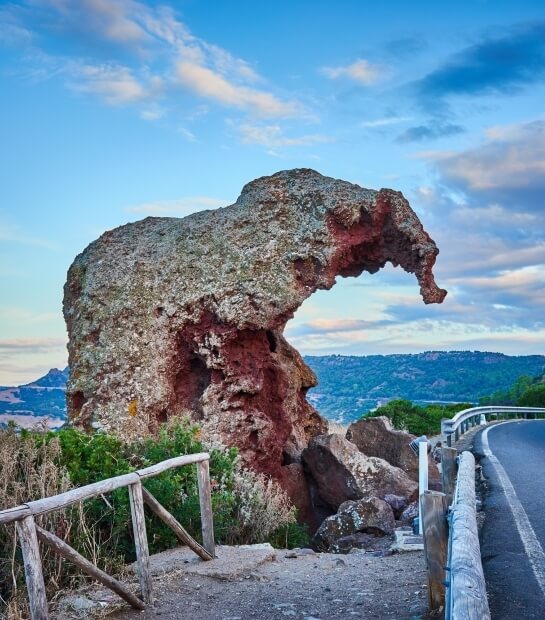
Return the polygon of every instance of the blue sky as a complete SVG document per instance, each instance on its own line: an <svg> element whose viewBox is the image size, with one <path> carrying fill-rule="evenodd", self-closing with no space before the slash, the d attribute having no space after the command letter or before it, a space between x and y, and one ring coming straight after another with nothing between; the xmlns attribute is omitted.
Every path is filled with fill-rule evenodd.
<svg viewBox="0 0 545 620"><path fill-rule="evenodd" d="M442 306L423 306L414 277L393 269L340 281L330 292L319 292L306 301L286 330L287 338L304 353L388 353L443 349L477 349L519 354L545 353L545 327L542 317L545 294L545 206L545 12L542 2L469 0L457 2L278 1L273 3L237 1L32 0L0 4L0 385L21 383L67 361L61 305L65 274L75 255L105 230L150 215L179 216L232 203L248 180L286 168L307 167L372 188L390 187L403 191L441 249L436 269L437 282L450 292Z"/></svg>

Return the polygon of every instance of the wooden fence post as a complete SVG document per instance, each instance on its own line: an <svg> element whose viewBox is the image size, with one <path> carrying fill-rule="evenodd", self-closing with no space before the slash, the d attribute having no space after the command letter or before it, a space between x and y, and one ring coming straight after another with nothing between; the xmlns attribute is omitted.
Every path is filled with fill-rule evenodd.
<svg viewBox="0 0 545 620"><path fill-rule="evenodd" d="M31 620L48 620L48 608L40 554L38 543L34 517L31 515L15 522L22 551L27 589L29 601Z"/></svg>
<svg viewBox="0 0 545 620"><path fill-rule="evenodd" d="M421 498L422 515L424 526L424 546L428 577L428 595L429 607L431 611L437 611L444 607L445 601L445 567L447 563L448 549L448 524L446 516L447 512L446 496L442 493L427 490Z"/></svg>
<svg viewBox="0 0 545 620"><path fill-rule="evenodd" d="M442 486L442 492L446 495L447 505L449 507L452 503L456 482L457 468L457 464L456 460L457 456L457 451L455 448L443 447L441 451Z"/></svg>
<svg viewBox="0 0 545 620"><path fill-rule="evenodd" d="M144 506L141 481L128 485L133 531L135 542L139 580L142 598L145 603L150 603L152 598L152 589L149 562L149 553L145 522Z"/></svg>
<svg viewBox="0 0 545 620"><path fill-rule="evenodd" d="M215 557L215 549L212 506L211 501L211 489L209 473L209 460L197 462L197 473L199 493L203 547L209 552L212 557Z"/></svg>

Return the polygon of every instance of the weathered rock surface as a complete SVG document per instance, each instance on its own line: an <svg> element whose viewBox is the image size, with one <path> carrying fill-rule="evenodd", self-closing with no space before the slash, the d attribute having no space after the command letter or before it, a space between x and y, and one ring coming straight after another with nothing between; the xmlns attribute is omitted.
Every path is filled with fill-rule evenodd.
<svg viewBox="0 0 545 620"><path fill-rule="evenodd" d="M399 518L402 513L407 506L407 498L396 495L390 494L384 495L384 500L389 504L393 512L396 519Z"/></svg>
<svg viewBox="0 0 545 620"><path fill-rule="evenodd" d="M360 452L357 446L338 434L316 436L302 454L303 460L316 484L321 497L335 512L343 502L374 496L381 499L390 494L401 496L410 501L416 498L418 485L402 470L377 457L369 457Z"/></svg>
<svg viewBox="0 0 545 620"><path fill-rule="evenodd" d="M407 506L400 515L399 520L404 523L411 524L414 518L418 516L419 512L418 501L414 501Z"/></svg>
<svg viewBox="0 0 545 620"><path fill-rule="evenodd" d="M128 438L145 435L172 416L188 415L202 423L207 438L238 447L247 463L282 480L285 465L296 461L311 437L324 433L325 423L305 399L306 391L317 382L313 373L283 337L284 326L304 300L318 289L331 289L337 276L356 276L365 271L373 273L390 262L416 274L425 303L441 302L446 293L435 285L432 270L438 250L401 193L385 189L376 192L302 168L259 178L246 185L236 203L222 209L200 212L184 218L149 218L106 232L75 259L69 271L64 296L64 314L68 329L70 377L67 389L68 414L73 422L85 428L100 428Z"/></svg>
<svg viewBox="0 0 545 620"><path fill-rule="evenodd" d="M391 507L383 500L373 497L356 501L347 501L340 506L338 512L324 520L314 536L312 541L315 548L320 551L339 552L346 552L350 550L349 545L357 546L357 539L349 538L354 534L364 532L382 536L386 534L392 534L395 526L394 516ZM344 539L344 543L338 549L335 545L338 541Z"/></svg>
<svg viewBox="0 0 545 620"><path fill-rule="evenodd" d="M346 432L346 438L357 446L361 452L369 456L374 456L384 459L391 464L404 470L413 480L418 481L418 458L409 445L415 435L394 429L389 419L385 416L379 417L367 417L351 424ZM428 460L428 470L429 488L433 490L441 490L441 477L437 465L430 454Z"/></svg>

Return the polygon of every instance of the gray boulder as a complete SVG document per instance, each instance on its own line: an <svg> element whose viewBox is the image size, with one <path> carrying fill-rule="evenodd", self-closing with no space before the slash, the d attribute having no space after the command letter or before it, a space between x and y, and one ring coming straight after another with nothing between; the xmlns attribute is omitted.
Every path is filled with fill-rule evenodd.
<svg viewBox="0 0 545 620"><path fill-rule="evenodd" d="M389 493L405 498L409 502L417 498L418 485L404 471L391 465L385 460L363 454L358 450L357 446L338 434L316 436L301 454L305 465L315 482L320 496L335 512L344 501L373 497L382 499Z"/></svg>
<svg viewBox="0 0 545 620"><path fill-rule="evenodd" d="M346 434L346 438L357 446L360 451L369 456L374 456L385 460L392 465L405 471L411 479L418 481L418 458L409 446L410 442L416 437L412 434L394 429L389 419L385 416L378 417L367 417L350 425ZM428 458L428 466L429 488L433 490L440 490L441 477L437 466L430 454Z"/></svg>
<svg viewBox="0 0 545 620"><path fill-rule="evenodd" d="M392 509L385 501L374 497L360 500L344 502L339 508L338 513L325 519L313 538L313 544L317 550L335 552L348 552L353 545L357 546L357 537L352 536L358 533L370 533L380 536L393 533L395 525L395 521ZM335 547L340 540L344 541L339 548Z"/></svg>

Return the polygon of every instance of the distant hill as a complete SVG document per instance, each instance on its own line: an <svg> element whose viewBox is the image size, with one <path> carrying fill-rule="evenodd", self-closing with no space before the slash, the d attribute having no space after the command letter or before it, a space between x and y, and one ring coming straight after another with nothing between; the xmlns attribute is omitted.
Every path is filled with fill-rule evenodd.
<svg viewBox="0 0 545 620"><path fill-rule="evenodd" d="M498 353L461 351L442 352L431 351L419 354L409 354L354 356L331 355L327 356L306 356L305 361L315 372L319 381L318 386L309 391L308 398L321 414L330 419L342 422L349 422L360 417L364 413L393 398L404 398L418 403L439 402L477 402L479 398L510 387L518 377L524 375L535 376L543 373L545 365L545 355L511 356Z"/></svg>
<svg viewBox="0 0 545 620"><path fill-rule="evenodd" d="M66 410L65 393L68 376L68 367L63 370L51 369L46 375L31 383L15 387L0 387L0 428L10 421L14 422L19 426L28 428L48 417L48 425L53 428L61 426L66 420Z"/></svg>
<svg viewBox="0 0 545 620"><path fill-rule="evenodd" d="M435 402L461 402L476 403L480 397L510 388L517 378L523 375L535 376L543 374L545 367L545 355L511 356L498 353L460 351L442 352L432 351L419 354L404 354L361 356L306 356L305 360L318 376L319 386L308 391L308 399L325 418L345 423L356 420L364 413L394 398L404 398L420 404ZM46 375L31 383L16 387L0 387L0 428L11 419L21 426L32 426L45 416L49 417L51 427L57 427L66 421L65 389L69 371L68 367L63 370L51 369Z"/></svg>

